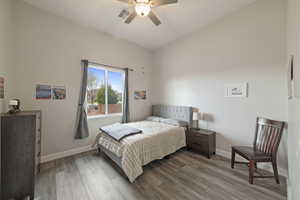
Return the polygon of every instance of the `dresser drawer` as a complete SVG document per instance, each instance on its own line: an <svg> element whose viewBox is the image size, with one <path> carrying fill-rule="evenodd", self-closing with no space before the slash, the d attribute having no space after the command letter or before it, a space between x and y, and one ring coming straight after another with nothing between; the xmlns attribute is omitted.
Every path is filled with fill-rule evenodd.
<svg viewBox="0 0 300 200"><path fill-rule="evenodd" d="M189 147L196 150L205 152L209 152L207 151L209 147L208 148L208 144L202 143L196 141L192 141L189 143Z"/></svg>
<svg viewBox="0 0 300 200"><path fill-rule="evenodd" d="M208 141L208 137L207 136L199 135L201 134L196 134L194 133L193 135L193 133L188 136L190 137L197 140L202 141Z"/></svg>
<svg viewBox="0 0 300 200"><path fill-rule="evenodd" d="M188 137L188 139L192 141L196 141L200 143L200 144L203 143L207 143L209 139L207 136L198 134L196 133L191 133Z"/></svg>

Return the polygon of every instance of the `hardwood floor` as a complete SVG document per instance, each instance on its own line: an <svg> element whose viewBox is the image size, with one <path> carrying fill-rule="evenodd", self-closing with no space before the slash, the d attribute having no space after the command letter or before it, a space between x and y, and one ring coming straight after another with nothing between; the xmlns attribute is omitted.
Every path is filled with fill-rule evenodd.
<svg viewBox="0 0 300 200"><path fill-rule="evenodd" d="M286 181L281 177L281 185L277 185L274 179L256 179L254 185L248 184L248 171L247 166L239 165L232 171L229 160L218 156L214 156L209 160L202 156L195 153L184 150L180 150L166 159L155 161L144 167L144 174L131 184L124 176L119 168L105 156L95 152L91 152L55 161L43 165L41 171L36 181L36 200L146 200L162 200L172 199L177 200L279 200L287 200Z"/></svg>

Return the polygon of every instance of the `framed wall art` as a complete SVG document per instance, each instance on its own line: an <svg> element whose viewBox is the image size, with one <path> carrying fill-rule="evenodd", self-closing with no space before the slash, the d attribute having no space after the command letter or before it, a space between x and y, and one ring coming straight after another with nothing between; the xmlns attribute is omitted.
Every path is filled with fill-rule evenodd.
<svg viewBox="0 0 300 200"><path fill-rule="evenodd" d="M4 77L0 77L0 99L4 99Z"/></svg>
<svg viewBox="0 0 300 200"><path fill-rule="evenodd" d="M291 54L288 65L287 78L288 94L288 98L291 99L293 98L293 89L294 73L294 56L292 55Z"/></svg>
<svg viewBox="0 0 300 200"><path fill-rule="evenodd" d="M137 100L146 100L146 90L136 90L134 93L134 99Z"/></svg>
<svg viewBox="0 0 300 200"><path fill-rule="evenodd" d="M53 100L62 100L66 99L66 87L64 86L52 86L52 96Z"/></svg>
<svg viewBox="0 0 300 200"><path fill-rule="evenodd" d="M50 100L51 98L51 87L52 86L48 85L37 84L36 87L36 99L39 100Z"/></svg>
<svg viewBox="0 0 300 200"><path fill-rule="evenodd" d="M244 98L248 97L248 83L240 83L236 84L229 84L225 85L225 97L236 98Z"/></svg>

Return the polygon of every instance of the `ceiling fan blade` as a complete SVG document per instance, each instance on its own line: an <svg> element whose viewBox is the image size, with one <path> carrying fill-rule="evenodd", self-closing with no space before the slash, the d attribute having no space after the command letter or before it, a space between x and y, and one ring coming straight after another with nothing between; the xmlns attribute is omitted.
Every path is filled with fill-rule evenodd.
<svg viewBox="0 0 300 200"><path fill-rule="evenodd" d="M118 16L119 17L124 19L129 15L129 11L125 9L123 9Z"/></svg>
<svg viewBox="0 0 300 200"><path fill-rule="evenodd" d="M133 4L134 0L116 0L124 3Z"/></svg>
<svg viewBox="0 0 300 200"><path fill-rule="evenodd" d="M152 0L151 3L152 6L155 7L163 5L171 4L178 3L178 0Z"/></svg>
<svg viewBox="0 0 300 200"><path fill-rule="evenodd" d="M131 23L133 19L137 16L137 14L134 10L128 17L125 21L126 25L127 24Z"/></svg>
<svg viewBox="0 0 300 200"><path fill-rule="evenodd" d="M149 15L148 16L155 25L157 26L161 24L161 22L157 16L155 15L153 11L150 11Z"/></svg>

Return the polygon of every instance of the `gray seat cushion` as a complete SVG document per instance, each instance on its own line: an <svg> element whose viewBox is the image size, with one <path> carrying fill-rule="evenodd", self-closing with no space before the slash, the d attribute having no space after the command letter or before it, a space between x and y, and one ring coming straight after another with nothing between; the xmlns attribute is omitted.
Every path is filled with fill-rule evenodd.
<svg viewBox="0 0 300 200"><path fill-rule="evenodd" d="M237 153L240 154L240 155L248 160L263 161L270 161L272 159L271 154L268 154L257 150L252 147L240 146L235 146L231 148Z"/></svg>

